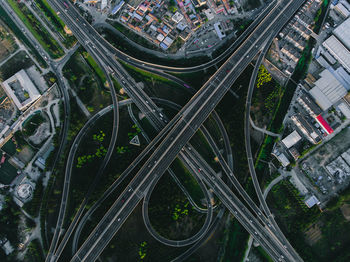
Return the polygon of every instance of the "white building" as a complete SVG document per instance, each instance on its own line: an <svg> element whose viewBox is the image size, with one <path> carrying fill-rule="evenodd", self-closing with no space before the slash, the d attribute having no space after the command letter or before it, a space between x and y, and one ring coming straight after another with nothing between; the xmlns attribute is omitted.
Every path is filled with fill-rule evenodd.
<svg viewBox="0 0 350 262"><path fill-rule="evenodd" d="M288 149L297 143L301 140L301 137L297 131L293 131L293 132L283 139L282 142Z"/></svg>
<svg viewBox="0 0 350 262"><path fill-rule="evenodd" d="M13 101L19 110L24 110L41 96L37 89L23 68L22 70L18 72L14 75L2 83L4 89L6 93Z"/></svg>
<svg viewBox="0 0 350 262"><path fill-rule="evenodd" d="M346 20L337 27L333 32L334 35L341 41L343 45L349 49L350 49L350 18L349 18Z"/></svg>
<svg viewBox="0 0 350 262"><path fill-rule="evenodd" d="M349 17L350 13L348 9L346 8L345 7L342 3L339 2L339 3L334 6L334 10L344 18L345 18Z"/></svg>
<svg viewBox="0 0 350 262"><path fill-rule="evenodd" d="M101 0L101 8L99 9L104 10L106 8L108 3L107 0Z"/></svg>
<svg viewBox="0 0 350 262"><path fill-rule="evenodd" d="M172 19L176 24L180 22L184 17L181 13L177 12L172 16Z"/></svg>
<svg viewBox="0 0 350 262"><path fill-rule="evenodd" d="M313 194L312 196L305 200L305 204L310 208L317 204L318 206L320 203L320 202Z"/></svg>
<svg viewBox="0 0 350 262"><path fill-rule="evenodd" d="M222 27L220 22L218 22L214 24L214 28L216 32L216 33L218 36L221 41L225 36L226 38L226 34L222 31Z"/></svg>
<svg viewBox="0 0 350 262"><path fill-rule="evenodd" d="M333 35L326 40L322 44L325 48L348 72L350 72L350 51Z"/></svg>
<svg viewBox="0 0 350 262"><path fill-rule="evenodd" d="M346 95L348 91L344 87L334 76L328 69L326 69L320 73L321 78L315 82L315 87L310 90L310 94L311 94L317 103L322 109L322 110L326 110Z"/></svg>

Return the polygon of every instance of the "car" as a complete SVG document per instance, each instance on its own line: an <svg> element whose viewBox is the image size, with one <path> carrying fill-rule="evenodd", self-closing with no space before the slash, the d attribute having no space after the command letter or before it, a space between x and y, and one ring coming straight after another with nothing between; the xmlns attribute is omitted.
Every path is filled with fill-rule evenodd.
<svg viewBox="0 0 350 262"><path fill-rule="evenodd" d="M203 170L200 168L198 168L198 171L201 172Z"/></svg>
<svg viewBox="0 0 350 262"><path fill-rule="evenodd" d="M118 223L121 219L119 218L117 219Z"/></svg>

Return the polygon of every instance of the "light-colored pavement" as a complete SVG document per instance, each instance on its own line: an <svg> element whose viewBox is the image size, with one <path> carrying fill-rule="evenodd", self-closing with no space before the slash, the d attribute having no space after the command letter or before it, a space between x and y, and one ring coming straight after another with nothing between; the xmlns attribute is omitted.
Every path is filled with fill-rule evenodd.
<svg viewBox="0 0 350 262"><path fill-rule="evenodd" d="M281 135L279 134L277 134L262 128L256 126L254 122L249 115L249 120L251 125L254 129L263 133L270 136L281 138Z"/></svg>

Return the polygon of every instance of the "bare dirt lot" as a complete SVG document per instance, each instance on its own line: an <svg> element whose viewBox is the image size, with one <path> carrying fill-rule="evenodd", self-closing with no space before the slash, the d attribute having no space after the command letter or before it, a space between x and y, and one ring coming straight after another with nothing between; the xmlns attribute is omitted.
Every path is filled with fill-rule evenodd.
<svg viewBox="0 0 350 262"><path fill-rule="evenodd" d="M340 207L342 213L344 217L347 221L350 221L350 204L345 204Z"/></svg>
<svg viewBox="0 0 350 262"><path fill-rule="evenodd" d="M9 32L9 31L0 21L0 62L7 58L7 57L17 49L17 46L13 37Z"/></svg>
<svg viewBox="0 0 350 262"><path fill-rule="evenodd" d="M310 226L305 233L306 240L309 245L313 245L322 238L322 233L320 229L320 227L317 223Z"/></svg>

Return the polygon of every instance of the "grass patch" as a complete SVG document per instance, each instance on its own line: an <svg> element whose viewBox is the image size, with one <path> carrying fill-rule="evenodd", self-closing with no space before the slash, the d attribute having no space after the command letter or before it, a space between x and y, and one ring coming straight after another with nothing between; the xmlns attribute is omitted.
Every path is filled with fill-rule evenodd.
<svg viewBox="0 0 350 262"><path fill-rule="evenodd" d="M12 140L11 138L10 140L9 140L5 143L1 149L11 156L13 156L16 152L16 146Z"/></svg>
<svg viewBox="0 0 350 262"><path fill-rule="evenodd" d="M149 215L151 223L154 226L155 230L165 237L175 240L179 240L187 238L198 232L204 221L205 216L204 214L200 214L194 210L181 190L172 179L168 173L166 172L162 177L152 193L149 205Z"/></svg>
<svg viewBox="0 0 350 262"><path fill-rule="evenodd" d="M31 241L27 248L27 251L25 255L24 261L35 261L39 262L40 261L44 261L44 256L40 242L38 239L35 239Z"/></svg>
<svg viewBox="0 0 350 262"><path fill-rule="evenodd" d="M197 205L201 206L201 201L204 197L203 193L198 183L192 175L183 164L180 160L176 158L172 164L170 166L181 183L186 189L197 204Z"/></svg>
<svg viewBox="0 0 350 262"><path fill-rule="evenodd" d="M0 183L7 185L10 184L17 175L17 169L8 162L8 157L2 165L1 164L0 173Z"/></svg>
<svg viewBox="0 0 350 262"><path fill-rule="evenodd" d="M4 64L0 67L0 79L5 80L9 78L22 69L26 69L32 66L33 62L28 55L26 51L21 51L17 53L12 57Z"/></svg>
<svg viewBox="0 0 350 262"><path fill-rule="evenodd" d="M23 128L22 132L24 136L28 137L34 134L36 130L40 125L42 123L46 120L45 119L40 112L37 112L25 120L23 124L22 123L22 128Z"/></svg>
<svg viewBox="0 0 350 262"><path fill-rule="evenodd" d="M244 228L240 224L238 221L234 220L230 224L227 234L228 234L228 240L225 247L225 252L223 257L221 260L222 262L239 261L243 258L247 241L249 235Z"/></svg>
<svg viewBox="0 0 350 262"><path fill-rule="evenodd" d="M85 59L81 53L83 49L79 49L67 62L63 69L63 74L68 80L70 84L75 90L82 101L90 112L94 112L106 106L111 103L110 95L104 87L102 81L107 79L105 75L104 77L103 71L98 67L104 79L100 79L100 76L97 75L96 67L92 67Z"/></svg>
<svg viewBox="0 0 350 262"><path fill-rule="evenodd" d="M83 56L92 69L93 69L98 76L104 86L107 80L107 79L104 73L100 67L92 57L90 54L84 51L83 54Z"/></svg>

